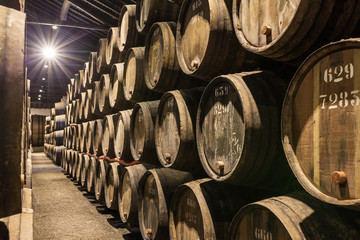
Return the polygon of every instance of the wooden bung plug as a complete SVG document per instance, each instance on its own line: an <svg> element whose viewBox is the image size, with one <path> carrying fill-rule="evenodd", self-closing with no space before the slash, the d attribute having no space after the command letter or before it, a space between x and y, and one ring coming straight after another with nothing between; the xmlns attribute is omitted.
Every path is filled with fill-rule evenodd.
<svg viewBox="0 0 360 240"><path fill-rule="evenodd" d="M332 182L336 184L342 184L346 182L347 181L347 177L345 173L342 171L334 171L331 176L332 178Z"/></svg>
<svg viewBox="0 0 360 240"><path fill-rule="evenodd" d="M165 158L167 162L170 162L171 158L171 154L169 153L165 153Z"/></svg>
<svg viewBox="0 0 360 240"><path fill-rule="evenodd" d="M146 229L145 231L147 235L151 235L152 233L152 229Z"/></svg>
<svg viewBox="0 0 360 240"><path fill-rule="evenodd" d="M271 34L271 27L270 26L266 26L266 25L261 28L261 33L262 35L266 35L267 36Z"/></svg>
<svg viewBox="0 0 360 240"><path fill-rule="evenodd" d="M138 150L138 155L141 155L142 154L142 150Z"/></svg>
<svg viewBox="0 0 360 240"><path fill-rule="evenodd" d="M224 161L216 161L215 166L216 168L222 170L220 169L224 169L224 165L225 165Z"/></svg>

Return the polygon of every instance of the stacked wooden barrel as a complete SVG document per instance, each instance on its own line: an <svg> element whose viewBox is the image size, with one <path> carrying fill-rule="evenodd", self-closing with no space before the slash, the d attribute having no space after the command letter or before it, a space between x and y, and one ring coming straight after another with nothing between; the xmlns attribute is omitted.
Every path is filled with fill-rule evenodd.
<svg viewBox="0 0 360 240"><path fill-rule="evenodd" d="M359 214L353 211L360 209L360 185L357 119L360 102L360 75L356 72L360 62L360 39L349 39L324 46L308 57L295 74L294 68L313 50L329 42L344 37L354 37L360 28L358 11L360 4L354 1L319 1L315 3L302 0L295 2L274 1L186 0L180 1L140 0L134 5L126 5L121 9L118 26L110 28L107 37L99 40L97 51L91 52L89 59L68 84L64 139L62 167L103 205L112 210L119 211L121 219L131 231L141 231L143 239L321 239L341 238L354 239L359 236ZM344 210L329 204L349 207L354 210ZM339 222L326 221L334 217ZM55 121L49 128L58 126Z"/></svg>
<svg viewBox="0 0 360 240"><path fill-rule="evenodd" d="M63 144L64 142L66 132L64 130L66 123L66 105L65 101L59 101L61 102L55 103L55 107L51 109L51 116L46 117L46 121L45 130L46 128L44 139L44 150L45 154L51 158L57 165L61 164L63 158L64 148Z"/></svg>

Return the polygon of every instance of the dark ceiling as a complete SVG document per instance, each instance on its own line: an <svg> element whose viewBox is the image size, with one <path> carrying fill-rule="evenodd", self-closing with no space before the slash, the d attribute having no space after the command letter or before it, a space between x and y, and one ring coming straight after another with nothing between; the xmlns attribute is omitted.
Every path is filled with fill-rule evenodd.
<svg viewBox="0 0 360 240"><path fill-rule="evenodd" d="M106 37L108 28L113 26L117 26L119 14L122 6L126 4L134 4L136 0L26 0L25 11L27 15L26 36L26 52L27 78L31 80L30 95L33 107L50 107L54 102L58 102L66 93L67 85L77 72L82 69L89 56L90 52L95 51L99 38ZM57 53L55 59L50 60L46 60L42 53L42 49L47 46L55 48ZM53 29L54 24L57 28Z"/></svg>

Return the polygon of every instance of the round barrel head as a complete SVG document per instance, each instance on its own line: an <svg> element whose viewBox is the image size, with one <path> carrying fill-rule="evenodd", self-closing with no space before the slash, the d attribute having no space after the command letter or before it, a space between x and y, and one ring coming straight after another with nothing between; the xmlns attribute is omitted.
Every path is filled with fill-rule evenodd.
<svg viewBox="0 0 360 240"><path fill-rule="evenodd" d="M165 101L163 98L163 103L159 109L158 116L158 123L156 131L157 153L158 153L160 162L163 166L168 167L172 165L177 157L180 146L180 120L179 111L177 105L176 100L174 96L169 94Z"/></svg>
<svg viewBox="0 0 360 240"><path fill-rule="evenodd" d="M141 108L137 108L137 110L132 113L136 115L132 119L132 121L133 127L131 127L131 131L132 131L131 135L132 153L133 157L135 160L140 158L143 152L145 143L146 125L143 111Z"/></svg>
<svg viewBox="0 0 360 240"><path fill-rule="evenodd" d="M123 15L121 17L123 18L119 19L120 26L119 24L119 48L120 52L123 52L126 44L127 42L129 27L129 15L128 11L124 11Z"/></svg>
<svg viewBox="0 0 360 240"><path fill-rule="evenodd" d="M136 80L137 70L137 61L133 51L131 52L128 57L126 65L125 74L125 78L123 82L124 93L126 100L131 100L133 94L135 89Z"/></svg>
<svg viewBox="0 0 360 240"><path fill-rule="evenodd" d="M139 14L137 14L137 27L139 32L141 32L144 28L145 27L148 20L150 9L150 5L151 7L152 0L140 0L138 4L139 4L139 8L137 8L137 11L139 11Z"/></svg>
<svg viewBox="0 0 360 240"><path fill-rule="evenodd" d="M111 167L110 166L106 175L106 193L105 191L106 206L109 208L111 208L114 198L114 181L115 181L114 177L113 168Z"/></svg>
<svg viewBox="0 0 360 240"><path fill-rule="evenodd" d="M358 69L360 65L360 46L357 40L348 40L325 46L309 57L303 64L295 75L289 87L284 103L282 115L282 142L290 165L297 178L305 189L314 196L329 203L344 205L360 205L360 164L359 160L360 154L360 73Z"/></svg>
<svg viewBox="0 0 360 240"><path fill-rule="evenodd" d="M155 88L160 78L160 73L162 72L163 62L163 43L164 45L161 29L159 25L153 25L155 26L151 28L149 37L151 36L150 40L147 40L149 48L145 50L148 52L145 54L146 58L146 66L145 66L147 73L148 81L146 81L147 85L151 89Z"/></svg>
<svg viewBox="0 0 360 240"><path fill-rule="evenodd" d="M119 193L119 210L120 216L123 222L127 222L131 209L132 199L132 188L129 173L130 172L126 171L123 176Z"/></svg>
<svg viewBox="0 0 360 240"><path fill-rule="evenodd" d="M159 199L157 185L154 175L150 174L146 177L146 181L142 190L142 198L140 204L139 215L139 219L140 229L144 238L147 239L153 239L156 235L160 219L159 218Z"/></svg>
<svg viewBox="0 0 360 240"><path fill-rule="evenodd" d="M217 180L222 180L228 178L239 163L244 145L245 127L242 102L239 95L238 90L235 85L223 78L219 78L215 81L212 81L204 92L200 102L197 120L197 136L198 148L201 160L205 170L210 177Z"/></svg>
<svg viewBox="0 0 360 240"><path fill-rule="evenodd" d="M195 71L200 65L209 47L208 43L209 41L211 29L210 22L210 12L209 1L188 0L190 1L185 1L181 9L178 23L177 40L177 50L178 58L181 63L182 68L185 73L191 73Z"/></svg>

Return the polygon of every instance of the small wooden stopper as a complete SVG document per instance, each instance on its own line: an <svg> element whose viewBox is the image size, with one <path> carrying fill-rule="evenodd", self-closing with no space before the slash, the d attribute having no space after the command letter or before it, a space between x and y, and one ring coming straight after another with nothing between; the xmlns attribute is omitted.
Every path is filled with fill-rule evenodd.
<svg viewBox="0 0 360 240"><path fill-rule="evenodd" d="M347 177L345 172L341 171L334 171L331 176L332 178L332 182L336 184L342 184L346 182L347 181Z"/></svg>
<svg viewBox="0 0 360 240"><path fill-rule="evenodd" d="M125 43L122 43L122 46L125 46Z"/></svg>
<svg viewBox="0 0 360 240"><path fill-rule="evenodd" d="M222 170L220 169L224 169L225 164L224 161L216 161L215 166L216 168Z"/></svg>
<svg viewBox="0 0 360 240"><path fill-rule="evenodd" d="M165 158L167 162L170 162L171 158L171 154L169 153L165 153Z"/></svg>
<svg viewBox="0 0 360 240"><path fill-rule="evenodd" d="M138 155L141 155L143 151L142 150L138 150Z"/></svg>
<svg viewBox="0 0 360 240"><path fill-rule="evenodd" d="M271 34L271 27L270 26L266 26L266 25L262 27L261 30L261 34L266 35L267 36Z"/></svg>
<svg viewBox="0 0 360 240"><path fill-rule="evenodd" d="M196 68L198 68L199 64L199 61L197 59L193 59L195 60L192 60L191 65L191 67Z"/></svg>
<svg viewBox="0 0 360 240"><path fill-rule="evenodd" d="M145 231L147 235L151 235L152 233L152 229L146 229Z"/></svg>
<svg viewBox="0 0 360 240"><path fill-rule="evenodd" d="M156 83L157 83L158 80L155 76L153 80L155 84Z"/></svg>
<svg viewBox="0 0 360 240"><path fill-rule="evenodd" d="M127 212L124 212L123 214L126 219L127 217Z"/></svg>
<svg viewBox="0 0 360 240"><path fill-rule="evenodd" d="M129 90L129 94L132 94L134 92L130 91Z"/></svg>

